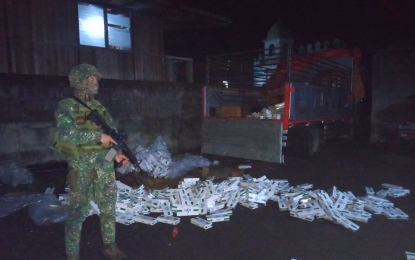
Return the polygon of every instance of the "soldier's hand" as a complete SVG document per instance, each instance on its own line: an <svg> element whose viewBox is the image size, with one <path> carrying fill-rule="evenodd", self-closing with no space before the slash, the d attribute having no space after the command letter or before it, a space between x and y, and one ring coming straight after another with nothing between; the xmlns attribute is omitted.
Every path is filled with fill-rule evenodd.
<svg viewBox="0 0 415 260"><path fill-rule="evenodd" d="M124 155L120 153L118 153L115 155L115 159L118 164L121 161L123 161L123 164L122 165L124 166L129 163L129 159Z"/></svg>
<svg viewBox="0 0 415 260"><path fill-rule="evenodd" d="M104 146L109 146L110 143L117 144L110 136L106 134L102 134L101 136L101 140L100 141L103 147Z"/></svg>

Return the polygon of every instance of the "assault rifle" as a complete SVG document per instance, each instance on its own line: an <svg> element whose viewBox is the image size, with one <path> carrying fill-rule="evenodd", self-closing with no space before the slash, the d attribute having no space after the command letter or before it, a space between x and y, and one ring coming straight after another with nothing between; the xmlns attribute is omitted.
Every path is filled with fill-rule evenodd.
<svg viewBox="0 0 415 260"><path fill-rule="evenodd" d="M105 158L108 161L112 161L115 155L122 149L123 154L127 157L134 167L135 169L139 169L139 162L138 160L129 148L126 143L127 138L127 134L123 130L119 130L118 132L110 127L105 120L99 113L96 109L92 109L87 106L83 101L78 98L74 97L74 99L87 108L92 111L87 115L85 119L93 122L102 128L104 133L110 136L117 144L113 146L107 154ZM117 167L122 167L123 160L117 164Z"/></svg>

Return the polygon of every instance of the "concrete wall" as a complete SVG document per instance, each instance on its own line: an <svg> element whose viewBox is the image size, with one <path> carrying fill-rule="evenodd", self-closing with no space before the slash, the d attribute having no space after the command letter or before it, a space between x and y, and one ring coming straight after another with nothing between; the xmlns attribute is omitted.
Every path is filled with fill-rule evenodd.
<svg viewBox="0 0 415 260"><path fill-rule="evenodd" d="M128 143L132 150L140 143L147 145L151 144L157 136L162 135L172 153L180 153L200 147L201 138L200 134L202 121L201 112L201 86L195 85L159 82L126 81L102 79L100 83L100 92L97 97L111 113L119 128L125 129L129 136ZM60 99L71 96L72 90L69 85L67 77L20 75L0 74L0 163L11 162L21 162L25 164L36 164L64 160L64 157L55 156L51 145L55 128L54 112Z"/></svg>
<svg viewBox="0 0 415 260"><path fill-rule="evenodd" d="M374 55L373 65L372 94L372 109L371 142L378 143L387 143L396 142L398 137L398 127L401 122L415 120L415 99L411 98L415 93L415 48L408 49L394 50L379 52Z"/></svg>

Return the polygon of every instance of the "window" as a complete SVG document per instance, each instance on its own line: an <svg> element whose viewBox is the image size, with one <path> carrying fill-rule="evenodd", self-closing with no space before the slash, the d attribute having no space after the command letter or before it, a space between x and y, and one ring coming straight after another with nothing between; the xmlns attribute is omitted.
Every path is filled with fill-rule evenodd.
<svg viewBox="0 0 415 260"><path fill-rule="evenodd" d="M105 8L90 4L80 3L78 4L79 26L80 44L85 45L99 47L105 47L123 50L131 50L131 42L130 19L129 14L112 8Z"/></svg>

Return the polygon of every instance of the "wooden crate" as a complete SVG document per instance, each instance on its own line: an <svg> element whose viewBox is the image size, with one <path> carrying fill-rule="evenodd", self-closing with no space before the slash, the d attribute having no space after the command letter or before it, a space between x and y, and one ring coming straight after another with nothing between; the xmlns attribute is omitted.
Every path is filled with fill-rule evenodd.
<svg viewBox="0 0 415 260"><path fill-rule="evenodd" d="M222 107L216 107L215 110L215 117L226 118L238 118L247 117L245 116L251 114L250 110L252 109L248 106L224 106Z"/></svg>

